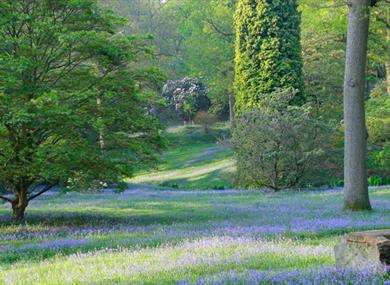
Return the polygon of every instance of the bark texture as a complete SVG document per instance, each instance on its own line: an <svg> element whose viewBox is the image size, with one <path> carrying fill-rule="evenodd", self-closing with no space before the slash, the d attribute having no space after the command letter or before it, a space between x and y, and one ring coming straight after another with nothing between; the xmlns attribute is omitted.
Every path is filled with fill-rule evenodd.
<svg viewBox="0 0 390 285"><path fill-rule="evenodd" d="M345 188L344 209L349 210L367 210L371 209L368 192L367 171L367 141L368 135L366 127L364 102L366 71L368 37L370 0L350 0L349 5L348 32L347 40L346 63L344 89L344 112L345 134L345 147L344 170Z"/></svg>
<svg viewBox="0 0 390 285"><path fill-rule="evenodd" d="M229 94L229 112L230 128L232 131L235 127L236 125L235 110L234 112L235 99L234 95L231 91Z"/></svg>
<svg viewBox="0 0 390 285"><path fill-rule="evenodd" d="M17 194L15 198L12 202L13 218L13 222L18 223L23 222L25 218L25 211L28 205L27 192L28 191L20 190L18 194Z"/></svg>

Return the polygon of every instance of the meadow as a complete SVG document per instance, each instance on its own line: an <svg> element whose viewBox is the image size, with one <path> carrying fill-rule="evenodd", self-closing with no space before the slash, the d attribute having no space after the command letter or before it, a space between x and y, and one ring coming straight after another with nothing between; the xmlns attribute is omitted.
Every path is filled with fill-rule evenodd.
<svg viewBox="0 0 390 285"><path fill-rule="evenodd" d="M374 212L341 212L342 194L340 189L321 191L268 193L260 191L171 190L155 187L143 187L130 184L130 189L121 193L110 191L92 194L70 193L49 193L34 201L29 208L26 225L14 225L9 222L10 209L6 205L0 206L0 284L254 284L390 284L389 276L381 276L366 272L341 271L334 267L333 248L339 236L354 231L390 228L390 190L385 188L371 190Z"/></svg>
<svg viewBox="0 0 390 285"><path fill-rule="evenodd" d="M188 189L212 189L216 190L231 189L234 183L235 164L232 149L226 144L224 140L229 134L229 126L225 123L220 123L215 126L207 133L199 126L179 126L169 127L165 133L168 143L168 149L159 157L160 162L156 170L139 171L135 177L130 180L132 182L173 188Z"/></svg>

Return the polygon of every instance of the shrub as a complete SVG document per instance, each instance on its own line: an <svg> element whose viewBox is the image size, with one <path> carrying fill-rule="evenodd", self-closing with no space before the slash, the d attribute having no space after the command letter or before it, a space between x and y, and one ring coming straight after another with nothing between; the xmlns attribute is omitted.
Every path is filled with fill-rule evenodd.
<svg viewBox="0 0 390 285"><path fill-rule="evenodd" d="M293 106L289 105L296 92L280 90L264 97L263 107L243 112L238 121L237 127L233 134L232 142L237 156L238 184L242 187L268 187L276 190L293 187L302 181L309 169L315 168L316 163L323 155L328 138L325 134L329 127L317 119L312 118L311 109L308 105L300 106Z"/></svg>

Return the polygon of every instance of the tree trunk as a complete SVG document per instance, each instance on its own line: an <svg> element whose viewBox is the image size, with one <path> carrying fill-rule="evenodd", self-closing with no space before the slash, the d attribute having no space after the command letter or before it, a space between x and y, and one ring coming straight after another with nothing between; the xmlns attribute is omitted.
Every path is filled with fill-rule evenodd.
<svg viewBox="0 0 390 285"><path fill-rule="evenodd" d="M390 47L387 47L387 57L385 63L386 75L387 89L387 93L390 97L390 58L389 60L390 52ZM390 29L388 29L387 34L387 42L389 42L390 40Z"/></svg>
<svg viewBox="0 0 390 285"><path fill-rule="evenodd" d="M230 128L233 129L235 128L236 124L235 120L234 103L234 95L231 91L229 94L229 110L230 124Z"/></svg>
<svg viewBox="0 0 390 285"><path fill-rule="evenodd" d="M370 0L350 0L349 5L348 32L347 40L346 63L344 87L344 108L345 140L344 177L345 181L344 200L344 209L349 210L367 210L371 209L368 190L367 173L367 140L368 136L365 121L365 115L364 100L366 69L369 19L369 12Z"/></svg>
<svg viewBox="0 0 390 285"><path fill-rule="evenodd" d="M19 223L24 221L25 215L25 211L28 205L27 195L27 191L21 190L23 191L19 191L19 193L16 197L14 201L12 202L13 216L13 222L15 223Z"/></svg>
<svg viewBox="0 0 390 285"><path fill-rule="evenodd" d="M99 143L100 147L102 150L105 149L105 137L104 128L102 125L99 129ZM100 110L102 105L102 101L101 97L98 97L97 100L97 107L99 115L99 119L102 119L102 116Z"/></svg>
<svg viewBox="0 0 390 285"><path fill-rule="evenodd" d="M390 97L390 61L386 61L385 63L386 71L387 89L387 93Z"/></svg>

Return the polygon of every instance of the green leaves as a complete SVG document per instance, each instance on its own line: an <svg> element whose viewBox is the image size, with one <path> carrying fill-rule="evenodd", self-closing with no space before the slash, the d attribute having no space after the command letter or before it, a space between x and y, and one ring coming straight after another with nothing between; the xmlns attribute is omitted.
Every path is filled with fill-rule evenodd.
<svg viewBox="0 0 390 285"><path fill-rule="evenodd" d="M244 111L238 119L238 123L233 135L233 143L237 156L237 165L238 183L244 187L268 187L277 190L293 187L304 181L309 172L320 169L318 165L321 159L325 158L323 154L329 142L327 135L331 128L319 120L312 117L312 110L310 106L306 105L299 106L290 104L291 100L296 97L296 92L291 90L279 90L262 97L262 107Z"/></svg>
<svg viewBox="0 0 390 285"><path fill-rule="evenodd" d="M1 2L0 44L0 182L17 195L33 190L36 185L58 183L80 189L92 188L107 183L113 183L132 175L135 168L155 163L154 152L164 145L160 135L161 126L158 121L147 112L151 107L155 92L159 88L162 77L155 69L141 67L137 62L144 60L150 56L151 49L142 37L127 37L121 34L113 34L124 22L108 11L98 8L97 0L76 0L54 1L50 0L20 1L5 0Z"/></svg>
<svg viewBox="0 0 390 285"><path fill-rule="evenodd" d="M236 107L239 112L248 108L252 108L259 104L262 95L271 93L280 88L292 88L300 91L294 99L295 103L301 103L304 101L303 94L303 76L302 71L303 65L301 55L300 30L300 14L298 11L298 3L294 0L285 1L239 0L235 16L236 48L236 57L235 61L236 65L235 87L236 95Z"/></svg>

